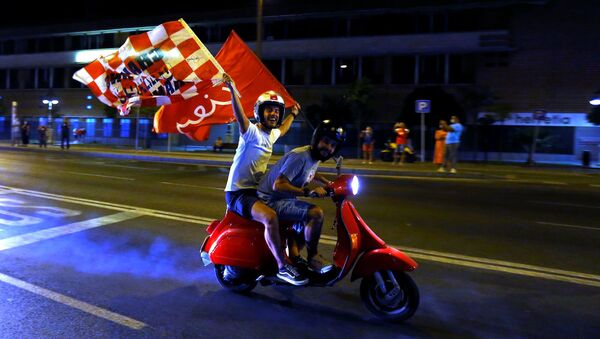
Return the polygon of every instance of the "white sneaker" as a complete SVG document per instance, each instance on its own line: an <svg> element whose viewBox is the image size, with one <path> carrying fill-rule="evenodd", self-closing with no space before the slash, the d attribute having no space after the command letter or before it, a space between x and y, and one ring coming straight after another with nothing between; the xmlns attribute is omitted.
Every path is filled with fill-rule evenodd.
<svg viewBox="0 0 600 339"><path fill-rule="evenodd" d="M437 172L441 173L445 173L445 169L441 167L439 168L438 168Z"/></svg>
<svg viewBox="0 0 600 339"><path fill-rule="evenodd" d="M450 171L450 173L455 174L457 173L456 169L452 168Z"/></svg>

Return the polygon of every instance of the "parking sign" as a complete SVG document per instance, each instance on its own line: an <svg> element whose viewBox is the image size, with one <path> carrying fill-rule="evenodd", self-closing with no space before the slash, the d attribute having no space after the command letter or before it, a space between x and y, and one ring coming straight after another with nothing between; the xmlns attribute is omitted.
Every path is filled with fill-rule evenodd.
<svg viewBox="0 0 600 339"><path fill-rule="evenodd" d="M431 101L429 100L416 100L415 103L415 112L418 113L430 113L431 105Z"/></svg>

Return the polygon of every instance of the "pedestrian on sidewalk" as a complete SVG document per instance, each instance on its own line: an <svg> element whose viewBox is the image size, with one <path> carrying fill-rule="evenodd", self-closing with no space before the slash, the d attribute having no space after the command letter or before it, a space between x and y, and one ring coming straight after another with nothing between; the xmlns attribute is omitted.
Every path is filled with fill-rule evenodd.
<svg viewBox="0 0 600 339"><path fill-rule="evenodd" d="M361 131L360 136L359 136L362 141L362 145L363 159L362 164L368 163L371 164L373 163L373 154L375 141L373 133L373 129L368 125L365 130Z"/></svg>
<svg viewBox="0 0 600 339"><path fill-rule="evenodd" d="M70 124L68 120L68 118L65 118L61 126L61 149L65 149L65 145L68 150L70 147Z"/></svg>
<svg viewBox="0 0 600 339"><path fill-rule="evenodd" d="M21 135L22 145L26 147L27 147L29 143L30 133L30 126L28 122L29 121L24 121L24 122L21 127Z"/></svg>
<svg viewBox="0 0 600 339"><path fill-rule="evenodd" d="M39 139L39 147L42 148L42 147L47 148L47 128L45 125L41 125L38 127Z"/></svg>
<svg viewBox="0 0 600 339"><path fill-rule="evenodd" d="M446 130L442 127L448 123L444 120L440 120L439 124L439 128L435 132L435 145L434 152L433 163L439 167L438 170L441 169L443 170L442 166L444 162L445 142L447 134Z"/></svg>
<svg viewBox="0 0 600 339"><path fill-rule="evenodd" d="M446 149L444 162L444 166L442 167L442 171L448 171L453 174L457 174L456 165L458 158L458 151L460 143L460 138L462 133L464 129L457 116L453 115L450 120L450 125L444 123L444 130L448 132L445 143L446 143Z"/></svg>
<svg viewBox="0 0 600 339"><path fill-rule="evenodd" d="M398 164L403 165L405 161L405 154L404 149L408 142L409 128L408 130L403 122L396 122L394 126L394 130L396 134L396 150L394 154L394 165Z"/></svg>
<svg viewBox="0 0 600 339"><path fill-rule="evenodd" d="M213 152L222 152L223 150L223 141L221 137L217 137L213 145Z"/></svg>

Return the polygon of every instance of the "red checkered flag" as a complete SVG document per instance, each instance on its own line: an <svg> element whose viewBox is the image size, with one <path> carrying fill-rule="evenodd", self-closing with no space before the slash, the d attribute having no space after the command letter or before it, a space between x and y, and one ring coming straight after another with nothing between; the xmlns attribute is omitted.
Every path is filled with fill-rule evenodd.
<svg viewBox="0 0 600 339"><path fill-rule="evenodd" d="M208 50L196 36L182 18L181 20L164 23L146 33L130 36L117 52L97 59L74 74L73 78L85 84L100 101L110 106L118 108L122 116L127 115L132 106L161 106L183 101L204 92L222 80L223 69Z"/></svg>

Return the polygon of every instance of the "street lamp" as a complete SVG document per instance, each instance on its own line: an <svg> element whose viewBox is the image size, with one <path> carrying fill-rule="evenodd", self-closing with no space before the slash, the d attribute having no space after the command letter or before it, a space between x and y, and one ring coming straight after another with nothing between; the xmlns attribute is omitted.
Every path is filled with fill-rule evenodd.
<svg viewBox="0 0 600 339"><path fill-rule="evenodd" d="M53 106L59 104L59 100L55 98L46 98L42 100L42 104L47 105L48 112L47 131L47 138L49 143L53 143L53 137L52 118L52 114Z"/></svg>
<svg viewBox="0 0 600 339"><path fill-rule="evenodd" d="M592 105L595 106L600 106L600 97L597 97L592 99L588 102Z"/></svg>

